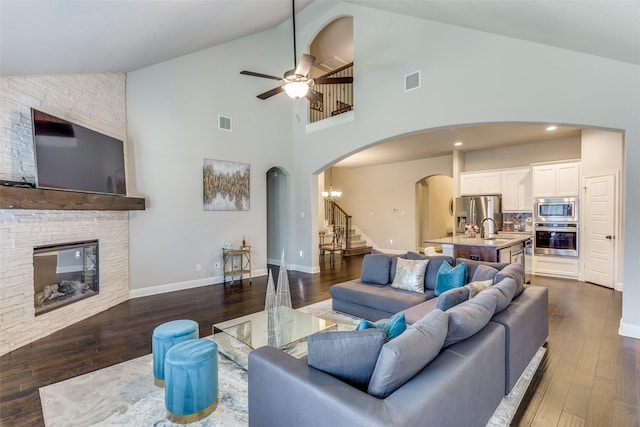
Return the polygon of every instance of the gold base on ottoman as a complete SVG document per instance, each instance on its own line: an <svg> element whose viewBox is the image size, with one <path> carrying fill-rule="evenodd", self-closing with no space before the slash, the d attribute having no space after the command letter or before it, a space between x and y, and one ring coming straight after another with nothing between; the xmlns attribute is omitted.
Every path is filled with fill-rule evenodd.
<svg viewBox="0 0 640 427"><path fill-rule="evenodd" d="M159 387L165 387L165 381L154 377L154 384Z"/></svg>
<svg viewBox="0 0 640 427"><path fill-rule="evenodd" d="M176 415L168 411L167 412L167 417L169 421L179 424L183 424L192 423L200 420L206 417L213 412L216 408L218 404L218 399L216 399L211 405L204 409L196 413L187 415Z"/></svg>

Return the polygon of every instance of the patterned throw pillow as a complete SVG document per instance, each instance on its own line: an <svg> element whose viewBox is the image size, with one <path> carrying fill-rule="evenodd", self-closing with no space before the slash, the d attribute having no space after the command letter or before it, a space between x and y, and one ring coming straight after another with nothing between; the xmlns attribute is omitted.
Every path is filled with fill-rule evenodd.
<svg viewBox="0 0 640 427"><path fill-rule="evenodd" d="M454 268L448 262L444 261L440 267L437 277L436 284L434 291L435 295L437 296L451 289L463 286L466 282L466 267L465 263L460 263Z"/></svg>
<svg viewBox="0 0 640 427"><path fill-rule="evenodd" d="M480 292L488 288L493 285L493 279L487 279L489 280L469 282L471 283L468 284L464 286L469 289L469 296L468 298L470 299L474 297Z"/></svg>
<svg viewBox="0 0 640 427"><path fill-rule="evenodd" d="M406 319L404 314L399 314L386 321L379 321L375 323L369 321L364 319L360 322L356 328L356 330L363 330L373 328L380 329L384 331L387 337L387 341L397 337L403 333L406 329Z"/></svg>
<svg viewBox="0 0 640 427"><path fill-rule="evenodd" d="M416 292L424 293L424 281L428 260L413 260L398 258L395 275L391 287L393 288Z"/></svg>

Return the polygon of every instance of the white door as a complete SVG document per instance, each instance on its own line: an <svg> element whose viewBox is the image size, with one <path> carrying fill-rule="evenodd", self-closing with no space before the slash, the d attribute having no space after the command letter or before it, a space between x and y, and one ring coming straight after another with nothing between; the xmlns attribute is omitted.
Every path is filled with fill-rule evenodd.
<svg viewBox="0 0 640 427"><path fill-rule="evenodd" d="M585 259L584 280L590 282L612 288L614 284L615 250L615 234L616 226L615 209L616 200L615 196L616 186L615 174L585 178L585 195L583 199L583 207L585 214L583 218L585 225L584 231L585 235Z"/></svg>

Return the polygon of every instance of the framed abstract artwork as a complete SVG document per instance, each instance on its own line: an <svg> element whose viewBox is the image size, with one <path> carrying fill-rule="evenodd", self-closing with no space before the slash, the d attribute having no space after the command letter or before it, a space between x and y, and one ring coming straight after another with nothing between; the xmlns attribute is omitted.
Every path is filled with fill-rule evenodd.
<svg viewBox="0 0 640 427"><path fill-rule="evenodd" d="M250 164L220 160L204 159L203 166L203 207L205 211L248 211L250 204Z"/></svg>

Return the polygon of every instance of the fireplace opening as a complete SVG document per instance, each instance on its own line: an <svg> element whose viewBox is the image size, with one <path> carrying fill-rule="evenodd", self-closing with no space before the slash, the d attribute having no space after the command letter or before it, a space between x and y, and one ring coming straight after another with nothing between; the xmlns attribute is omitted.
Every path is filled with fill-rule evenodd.
<svg viewBox="0 0 640 427"><path fill-rule="evenodd" d="M35 247L33 256L34 276L34 300L35 314L39 315L72 303L95 295L99 294L98 259L98 240L92 240L54 245Z"/></svg>

